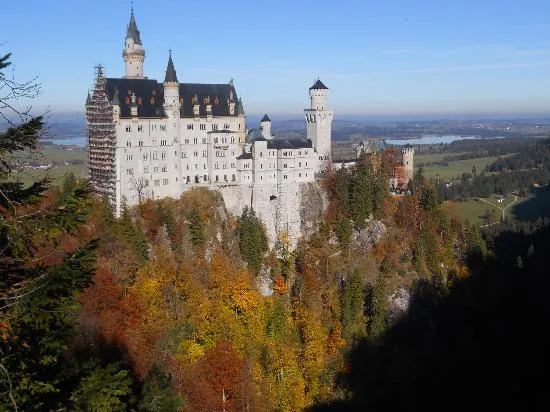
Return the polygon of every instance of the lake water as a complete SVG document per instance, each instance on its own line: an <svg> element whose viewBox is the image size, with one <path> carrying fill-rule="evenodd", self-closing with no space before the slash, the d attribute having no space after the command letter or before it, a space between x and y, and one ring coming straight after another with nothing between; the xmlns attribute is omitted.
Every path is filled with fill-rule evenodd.
<svg viewBox="0 0 550 412"><path fill-rule="evenodd" d="M58 138L48 139L44 139L44 142L50 142L57 145L76 145L82 147L84 147L87 143L87 137L83 136L77 136L79 137Z"/></svg>
<svg viewBox="0 0 550 412"><path fill-rule="evenodd" d="M442 143L445 144L453 142L453 141L469 139L480 139L475 136L445 135L442 136L430 135L428 136L424 136L420 138L400 139L389 139L385 142L392 145L402 145L409 144L413 145L428 144L438 144ZM83 147L87 144L87 140L86 136L76 136L78 137L46 139L45 141L60 145L75 145Z"/></svg>
<svg viewBox="0 0 550 412"><path fill-rule="evenodd" d="M389 139L385 142L392 145L403 145L408 144L412 145L429 144L447 144L458 140L473 139L479 139L478 137L474 136L446 135L440 136L432 135L424 136L420 138L400 139Z"/></svg>

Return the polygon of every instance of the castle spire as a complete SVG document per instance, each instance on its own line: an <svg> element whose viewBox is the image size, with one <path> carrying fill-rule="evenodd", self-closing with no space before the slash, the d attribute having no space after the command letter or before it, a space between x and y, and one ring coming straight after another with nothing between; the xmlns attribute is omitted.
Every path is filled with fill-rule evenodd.
<svg viewBox="0 0 550 412"><path fill-rule="evenodd" d="M137 27L137 26L134 15L133 5L132 4L131 11L130 21L127 28L127 32L126 39L131 39L133 40L135 44L142 45L140 38L140 33Z"/></svg>
<svg viewBox="0 0 550 412"><path fill-rule="evenodd" d="M176 72L171 55L171 49L169 52L169 58L166 71L165 79L165 83L170 82L172 82L177 83L178 81Z"/></svg>

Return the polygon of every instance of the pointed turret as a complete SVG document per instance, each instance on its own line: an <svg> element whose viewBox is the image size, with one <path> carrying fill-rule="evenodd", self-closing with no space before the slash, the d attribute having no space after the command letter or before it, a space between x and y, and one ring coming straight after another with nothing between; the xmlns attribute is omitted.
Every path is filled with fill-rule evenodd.
<svg viewBox="0 0 550 412"><path fill-rule="evenodd" d="M176 71L173 62L171 54L171 49L169 52L169 58L167 66L165 78L164 82L166 83L170 82L174 83L178 83L178 81Z"/></svg>
<svg viewBox="0 0 550 412"><path fill-rule="evenodd" d="M86 106L88 106L92 101L89 90L88 92L86 102Z"/></svg>
<svg viewBox="0 0 550 412"><path fill-rule="evenodd" d="M131 10L130 21L128 25L123 53L123 57L125 64L125 77L130 78L143 78L144 76L143 66L145 57L145 52L140 38L140 34L135 20L133 8Z"/></svg>
<svg viewBox="0 0 550 412"><path fill-rule="evenodd" d="M270 139L272 138L271 131L271 121L267 114L266 113L262 119L261 118L260 125L260 129L264 138L266 139Z"/></svg>
<svg viewBox="0 0 550 412"><path fill-rule="evenodd" d="M142 45L140 37L140 33L137 27L137 26L134 15L133 7L132 6L131 11L130 21L127 27L127 32L126 39L131 39L133 40L135 44Z"/></svg>
<svg viewBox="0 0 550 412"><path fill-rule="evenodd" d="M243 105L242 100L239 96L237 108L237 114L239 115L243 115L244 117L244 109Z"/></svg>
<svg viewBox="0 0 550 412"><path fill-rule="evenodd" d="M313 85L313 86L310 87L310 90L320 90L327 89L328 91L328 87L325 86L322 81L318 78Z"/></svg>

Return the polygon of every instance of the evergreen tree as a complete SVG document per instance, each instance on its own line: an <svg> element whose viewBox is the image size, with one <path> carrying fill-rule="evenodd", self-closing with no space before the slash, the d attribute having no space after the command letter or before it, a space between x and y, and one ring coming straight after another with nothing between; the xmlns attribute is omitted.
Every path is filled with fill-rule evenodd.
<svg viewBox="0 0 550 412"><path fill-rule="evenodd" d="M385 274L381 273L377 278L374 285L370 285L367 289L366 300L367 332L370 339L374 339L382 335L386 330L387 326L386 311L387 313L386 300L386 285Z"/></svg>
<svg viewBox="0 0 550 412"><path fill-rule="evenodd" d="M193 246L197 247L203 244L205 240L204 231L204 224L202 218L198 209L196 205L192 208L189 219L189 233L191 242Z"/></svg>
<svg viewBox="0 0 550 412"><path fill-rule="evenodd" d="M240 218L238 219L236 232L239 239L239 248L243 259L255 274L259 273L261 266L264 254L268 249L268 242L261 221L256 215L254 211L245 207Z"/></svg>
<svg viewBox="0 0 550 412"><path fill-rule="evenodd" d="M351 212L354 224L357 229L365 228L366 220L373 211L373 177L371 165L365 154L362 154L357 164L352 173L351 180Z"/></svg>
<svg viewBox="0 0 550 412"><path fill-rule="evenodd" d="M341 297L342 317L343 335L345 339L352 340L360 338L365 335L364 302L365 304L365 286L363 277L359 270L355 268L350 273L345 281Z"/></svg>
<svg viewBox="0 0 550 412"><path fill-rule="evenodd" d="M148 373L145 379L142 389L142 398L137 410L149 412L177 412L183 404L182 399L171 389L171 377L164 374L160 368L155 364Z"/></svg>

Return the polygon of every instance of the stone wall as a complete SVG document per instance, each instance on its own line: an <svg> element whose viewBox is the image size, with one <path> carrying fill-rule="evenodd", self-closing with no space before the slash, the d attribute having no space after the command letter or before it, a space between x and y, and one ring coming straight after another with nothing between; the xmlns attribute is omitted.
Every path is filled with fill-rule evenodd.
<svg viewBox="0 0 550 412"><path fill-rule="evenodd" d="M309 235L315 230L315 223L321 219L328 205L328 201L322 188L315 182L309 183L285 183L284 185L266 184L251 186L242 185L216 189L221 192L227 209L236 216L240 216L245 206L252 207L264 224L271 248L277 240L277 233L286 232L294 248L301 237Z"/></svg>

